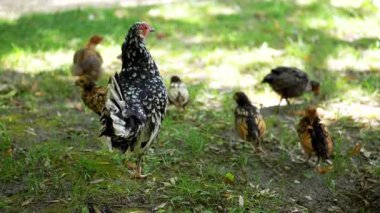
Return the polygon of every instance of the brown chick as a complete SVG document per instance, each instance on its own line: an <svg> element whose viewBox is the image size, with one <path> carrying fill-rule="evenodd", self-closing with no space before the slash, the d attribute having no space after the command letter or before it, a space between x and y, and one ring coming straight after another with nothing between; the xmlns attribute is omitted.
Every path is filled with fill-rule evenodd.
<svg viewBox="0 0 380 213"><path fill-rule="evenodd" d="M235 128L240 138L246 141L252 142L256 142L256 152L262 152L261 146L261 142L265 133L266 129L265 121L260 113L258 108L251 104L249 99L244 92L237 92L234 94L234 98L237 104L235 111Z"/></svg>
<svg viewBox="0 0 380 213"><path fill-rule="evenodd" d="M90 39L85 47L75 52L74 58L73 61L72 74L75 76L79 76L86 75L90 76L93 80L97 80L101 77L102 73L102 69L101 68L103 61L103 60L99 52L95 49L97 45L103 41L103 37L102 37L98 35L93 35Z"/></svg>
<svg viewBox="0 0 380 213"><path fill-rule="evenodd" d="M90 108L91 110L99 115L101 115L103 108L105 105L106 98L107 94L107 88L105 87L97 87L94 80L90 77L86 75L81 75L75 82L76 85L80 87L83 102L84 102L86 106Z"/></svg>
<svg viewBox="0 0 380 213"><path fill-rule="evenodd" d="M324 159L328 159L331 155L333 150L333 143L327 128L321 122L320 118L319 118L315 107L308 107L305 111L305 115L300 121L297 130L300 140L301 146L304 151L308 157L307 162L311 157L312 155L316 155L318 159L315 165L318 165L320 158Z"/></svg>
<svg viewBox="0 0 380 213"><path fill-rule="evenodd" d="M298 97L302 95L306 92L312 91L315 95L318 95L320 90L320 84L315 81L311 81L306 73L299 69L294 67L278 67L271 70L270 74L266 75L262 82L263 83L268 83L274 91L280 95L281 97L279 105L280 106L282 99L286 99L287 104L290 104L288 98Z"/></svg>

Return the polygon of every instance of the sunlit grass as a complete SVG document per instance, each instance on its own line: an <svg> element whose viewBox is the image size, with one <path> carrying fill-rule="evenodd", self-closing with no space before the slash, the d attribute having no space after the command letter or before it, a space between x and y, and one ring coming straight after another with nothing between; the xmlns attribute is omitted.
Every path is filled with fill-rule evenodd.
<svg viewBox="0 0 380 213"><path fill-rule="evenodd" d="M332 55L327 58L326 63L328 69L334 71L342 71L351 70L360 71L379 70L380 66L380 51L376 49L368 49L363 51L359 51L352 47L345 47L343 48L337 48L336 54Z"/></svg>

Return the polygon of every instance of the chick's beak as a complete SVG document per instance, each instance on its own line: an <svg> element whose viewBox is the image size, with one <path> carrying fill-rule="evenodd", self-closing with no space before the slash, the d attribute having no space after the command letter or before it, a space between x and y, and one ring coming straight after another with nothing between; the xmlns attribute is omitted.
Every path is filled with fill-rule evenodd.
<svg viewBox="0 0 380 213"><path fill-rule="evenodd" d="M151 27L149 32L155 32L155 29L152 27Z"/></svg>

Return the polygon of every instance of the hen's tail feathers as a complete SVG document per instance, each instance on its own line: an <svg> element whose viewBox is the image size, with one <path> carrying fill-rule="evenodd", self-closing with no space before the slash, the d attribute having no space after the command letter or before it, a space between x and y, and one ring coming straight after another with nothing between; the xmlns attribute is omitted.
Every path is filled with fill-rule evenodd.
<svg viewBox="0 0 380 213"><path fill-rule="evenodd" d="M108 88L109 92L108 98L106 104L106 108L109 112L109 118L108 116L109 122L106 118L104 121L107 127L111 123L114 133L114 135L122 137L126 139L130 139L136 137L143 122L136 114L128 110L126 104L125 100L120 87L120 82L119 75L115 74L110 80ZM108 132L106 126L105 131Z"/></svg>

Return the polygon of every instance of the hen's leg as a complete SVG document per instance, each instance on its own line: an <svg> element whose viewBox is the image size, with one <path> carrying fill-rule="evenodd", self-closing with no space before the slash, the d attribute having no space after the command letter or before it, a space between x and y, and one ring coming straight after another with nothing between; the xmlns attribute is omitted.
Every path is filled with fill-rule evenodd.
<svg viewBox="0 0 380 213"><path fill-rule="evenodd" d="M281 95L280 101L277 108L277 112L278 114L280 110L280 106L283 99L283 97Z"/></svg>
<svg viewBox="0 0 380 213"><path fill-rule="evenodd" d="M106 137L106 141L108 148L110 152L113 152L112 142L110 137Z"/></svg>
<svg viewBox="0 0 380 213"><path fill-rule="evenodd" d="M139 179L143 179L147 178L150 174L143 175L142 172L142 167L143 155L139 155L137 160L136 163L137 167L133 175L134 178Z"/></svg>
<svg viewBox="0 0 380 213"><path fill-rule="evenodd" d="M288 99L286 97L285 99L287 103L287 105L291 106L291 105Z"/></svg>

